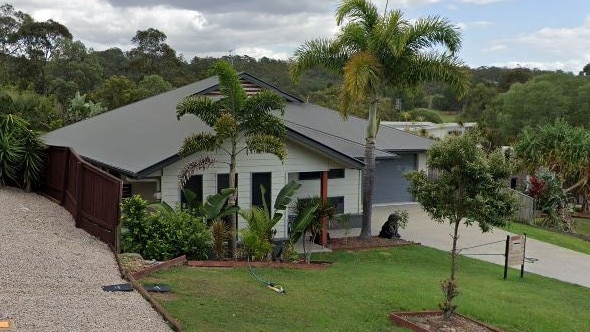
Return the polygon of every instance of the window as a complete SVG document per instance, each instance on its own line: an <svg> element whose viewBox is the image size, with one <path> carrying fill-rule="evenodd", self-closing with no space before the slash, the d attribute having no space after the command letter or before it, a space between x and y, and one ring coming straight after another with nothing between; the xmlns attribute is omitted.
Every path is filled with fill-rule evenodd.
<svg viewBox="0 0 590 332"><path fill-rule="evenodd" d="M187 189L191 190L196 196L195 200L198 202L203 202L203 176L201 175L193 175L187 182L184 188ZM187 201L185 196L181 190L180 194L181 198L181 206L182 206L186 205Z"/></svg>
<svg viewBox="0 0 590 332"><path fill-rule="evenodd" d="M334 206L335 210L335 214L343 214L344 212L344 196L339 196L337 197L328 197L328 201Z"/></svg>
<svg viewBox="0 0 590 332"><path fill-rule="evenodd" d="M264 198L270 210L271 204L271 185L272 173L268 172L262 173L252 173L251 190L252 195L251 198L251 205L254 206L263 207L261 185L265 188L265 193Z"/></svg>
<svg viewBox="0 0 590 332"><path fill-rule="evenodd" d="M299 180L314 180L321 179L322 173L321 171L317 171L315 172L302 172L298 173L299 175ZM345 178L345 169L330 169L328 172L328 178L331 179Z"/></svg>

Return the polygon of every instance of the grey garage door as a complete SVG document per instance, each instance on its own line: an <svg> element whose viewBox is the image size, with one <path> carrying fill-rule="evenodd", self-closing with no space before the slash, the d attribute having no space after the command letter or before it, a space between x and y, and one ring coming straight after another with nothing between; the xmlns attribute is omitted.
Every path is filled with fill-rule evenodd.
<svg viewBox="0 0 590 332"><path fill-rule="evenodd" d="M399 158L391 159L380 159L376 160L375 184L374 187L373 204L384 204L393 203L412 202L414 198L407 192L408 182L403 175L407 172L417 169L417 154L400 154Z"/></svg>

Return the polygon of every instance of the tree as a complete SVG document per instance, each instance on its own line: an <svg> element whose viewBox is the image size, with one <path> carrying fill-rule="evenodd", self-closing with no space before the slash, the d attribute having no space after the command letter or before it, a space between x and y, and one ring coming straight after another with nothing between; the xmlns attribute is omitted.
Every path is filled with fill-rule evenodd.
<svg viewBox="0 0 590 332"><path fill-rule="evenodd" d="M495 87L489 85L484 83L477 83L464 98L464 105L460 115L461 120L466 122L469 121L481 122L483 118L483 114L487 108L491 105L493 100L497 95L498 93Z"/></svg>
<svg viewBox="0 0 590 332"><path fill-rule="evenodd" d="M126 77L116 75L118 76L113 76L106 80L102 86L92 94L94 99L98 100L102 104L110 110L126 105L138 100L138 97L136 85Z"/></svg>
<svg viewBox="0 0 590 332"><path fill-rule="evenodd" d="M172 90L172 85L168 82L164 80L161 76L157 75L147 75L138 83L137 90L138 99L143 99L162 93Z"/></svg>
<svg viewBox="0 0 590 332"><path fill-rule="evenodd" d="M128 52L129 61L128 65L132 72L134 79L138 79L144 75L150 75L157 74L168 80L174 76L168 77L167 73L182 74L176 70L181 66L182 62L177 58L175 50L165 43L167 36L162 32L154 28L150 28L146 30L139 30L131 41L137 46Z"/></svg>
<svg viewBox="0 0 590 332"><path fill-rule="evenodd" d="M507 92L499 94L488 106L484 112L482 125L487 130L496 132L498 136L497 143L501 145L509 144L515 140L523 128L551 123L560 118L573 125L580 126L590 126L590 119L587 115L590 111L590 81L582 77L564 73L554 73L536 76L526 83L514 83Z"/></svg>
<svg viewBox="0 0 590 332"><path fill-rule="evenodd" d="M533 75L532 71L528 68L523 68L517 67L519 68L514 68L509 70L502 73L498 84L500 91L505 92L509 90L511 86L515 83L524 83L532 79Z"/></svg>
<svg viewBox="0 0 590 332"><path fill-rule="evenodd" d="M453 54L460 48L461 40L459 30L445 19L435 16L420 19L412 23L404 18L402 12L398 10L389 11L380 17L377 7L367 0L343 0L338 7L336 13L336 23L341 26L340 31L333 39L318 39L306 42L296 50L290 69L292 77L296 79L306 70L319 66L344 77L340 95L340 113L346 118L351 103L361 100L369 105L368 120L364 161L366 165L363 172L363 214L361 238L369 238L371 234L372 200L375 169L375 148L377 136L378 116L377 111L378 97L386 87L415 87L424 82L433 81L443 81L450 84L456 91L462 91L468 88L468 73L460 67L461 63ZM444 52L433 51L434 47Z"/></svg>
<svg viewBox="0 0 590 332"><path fill-rule="evenodd" d="M272 112L277 110L284 113L284 99L271 91L265 90L249 97L241 85L238 74L228 62L219 61L211 69L212 73L217 75L219 80L219 89L222 97L215 101L206 96L190 96L182 100L177 106L177 119L189 114L196 116L212 128L214 132L205 132L195 133L185 139L178 154L185 157L200 152L224 151L229 158L229 188L235 188L235 180L237 156L244 151L251 153L270 153L276 156L283 162L286 157L286 130L282 119L276 116ZM233 236L230 242L231 253L234 258L237 253L237 244ZM235 214L231 214L230 219L232 233L236 234L237 228ZM234 193L227 202L230 207L235 205L236 198Z"/></svg>
<svg viewBox="0 0 590 332"><path fill-rule="evenodd" d="M488 155L479 147L476 139L470 135L451 136L434 144L428 153L427 163L437 176L430 176L424 171L413 171L406 176L410 181L410 191L428 214L435 220L442 223L447 222L454 226L451 254L451 271L450 278L441 284L445 295L444 302L440 305L447 320L452 316L456 308L454 301L457 291L456 273L457 269L457 244L459 236L459 227L462 222L467 225L477 224L484 233L496 226L502 226L513 215L514 207L512 197L506 188L512 168L509 160L505 158L499 150Z"/></svg>
<svg viewBox="0 0 590 332"><path fill-rule="evenodd" d="M588 201L590 193L590 131L582 127L575 127L562 120L558 120L553 123L525 128L514 145L516 155L521 164L528 173L532 175L543 168L554 173L565 186L564 189L575 197L582 197L584 211L588 211Z"/></svg>
<svg viewBox="0 0 590 332"><path fill-rule="evenodd" d="M64 39L58 43L58 46L55 51L52 58L45 67L45 76L50 88L63 85L63 83L56 83L63 79L66 84L75 88L71 94L61 97L59 101L64 105L73 97L75 92L78 91L83 94L89 93L98 87L102 83L103 71L101 66L96 56L92 53L88 52L85 45L81 42Z"/></svg>

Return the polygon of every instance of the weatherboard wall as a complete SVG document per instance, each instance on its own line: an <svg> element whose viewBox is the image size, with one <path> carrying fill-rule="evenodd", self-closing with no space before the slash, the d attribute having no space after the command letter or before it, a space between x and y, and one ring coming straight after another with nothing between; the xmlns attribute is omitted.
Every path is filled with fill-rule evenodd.
<svg viewBox="0 0 590 332"><path fill-rule="evenodd" d="M271 186L271 195L273 202L279 191L290 180L299 178L293 173L304 172L321 171L344 167L331 159L291 141L287 141L288 156L283 165L276 156L269 154L248 154L244 151L237 158L238 188L238 203L243 209L251 206L251 185L252 173L267 172L272 173ZM345 212L359 213L360 187L360 170L346 169L344 179L329 179L328 196L345 196ZM174 206L180 202L180 193L178 181L178 173L187 162L197 159L204 155L197 154L178 161L162 169L161 188L162 201ZM217 162L211 167L201 172L203 176L203 197L215 194L217 190L217 174L227 174L229 169L229 157L224 151L220 151L207 154ZM303 185L296 197L307 197L315 195L319 195L320 187L319 181L299 181ZM287 216L276 225L278 238L287 237ZM239 221L239 228L245 227L244 221L240 216Z"/></svg>

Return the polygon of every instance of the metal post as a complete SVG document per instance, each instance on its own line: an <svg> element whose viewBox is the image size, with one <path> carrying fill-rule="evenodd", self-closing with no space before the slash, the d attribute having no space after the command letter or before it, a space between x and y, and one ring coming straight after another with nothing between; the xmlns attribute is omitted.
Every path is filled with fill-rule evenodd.
<svg viewBox="0 0 590 332"><path fill-rule="evenodd" d="M321 177L321 188L320 195L321 199L324 204L328 201L328 171L323 171ZM327 247L328 243L328 220L326 216L325 215L322 219L322 239L321 237L322 246Z"/></svg>
<svg viewBox="0 0 590 332"><path fill-rule="evenodd" d="M507 279L508 267L509 247L510 241L510 235L507 235L505 250L505 256L504 275L504 280L506 280Z"/></svg>
<svg viewBox="0 0 590 332"><path fill-rule="evenodd" d="M523 258L521 266L521 270L520 275L521 279L523 278L524 274L524 266L526 255L526 242L527 236L525 232L524 234L523 252Z"/></svg>

